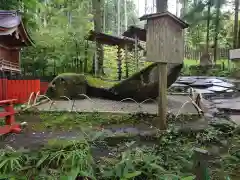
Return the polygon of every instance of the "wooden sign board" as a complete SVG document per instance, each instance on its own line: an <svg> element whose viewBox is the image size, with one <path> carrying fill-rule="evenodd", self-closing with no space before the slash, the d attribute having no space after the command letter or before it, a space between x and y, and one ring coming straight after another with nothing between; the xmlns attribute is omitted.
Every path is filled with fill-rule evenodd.
<svg viewBox="0 0 240 180"><path fill-rule="evenodd" d="M240 49L233 49L229 50L229 59L232 60L240 60Z"/></svg>
<svg viewBox="0 0 240 180"><path fill-rule="evenodd" d="M146 43L147 55L147 61L153 62L170 63L182 64L184 57L184 33L183 29L187 27L188 27L188 25L180 19L172 14L168 12L163 12L165 13L158 13L147 15L144 16L139 19L142 20L147 20L147 39Z"/></svg>

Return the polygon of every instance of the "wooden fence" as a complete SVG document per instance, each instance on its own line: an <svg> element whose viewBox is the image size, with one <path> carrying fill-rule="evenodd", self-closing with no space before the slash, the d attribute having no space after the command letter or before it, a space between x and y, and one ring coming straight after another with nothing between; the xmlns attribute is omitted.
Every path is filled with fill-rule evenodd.
<svg viewBox="0 0 240 180"><path fill-rule="evenodd" d="M41 81L40 84L40 94L45 94L48 88L49 82L45 81Z"/></svg>
<svg viewBox="0 0 240 180"><path fill-rule="evenodd" d="M200 60L201 54L202 56L202 51L196 50L192 48L186 46L184 51L184 55L185 59L198 60ZM229 49L225 48L219 48L217 51L217 59L228 59ZM213 56L213 52L210 51L211 56Z"/></svg>
<svg viewBox="0 0 240 180"><path fill-rule="evenodd" d="M39 79L35 80L10 80L5 78L1 78L0 81L0 100L11 99L17 99L18 101L18 103L23 103L27 102L32 92L37 93L39 90L40 92L40 81Z"/></svg>

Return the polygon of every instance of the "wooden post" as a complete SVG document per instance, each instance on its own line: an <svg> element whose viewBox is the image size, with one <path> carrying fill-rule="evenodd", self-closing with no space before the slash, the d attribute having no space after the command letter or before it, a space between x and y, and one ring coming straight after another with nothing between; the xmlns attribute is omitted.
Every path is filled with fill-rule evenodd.
<svg viewBox="0 0 240 180"><path fill-rule="evenodd" d="M136 37L134 38L135 40L134 46L135 44L134 48L135 46L134 51L134 57L136 61L136 71L140 70L139 69L139 63L138 50L138 39L137 35L133 35Z"/></svg>
<svg viewBox="0 0 240 180"><path fill-rule="evenodd" d="M125 49L125 66L126 70L125 68L126 72L126 78L130 77L129 76L129 71L128 67L129 69L128 64L129 66L128 57L128 46L126 43L125 47L124 51Z"/></svg>
<svg viewBox="0 0 240 180"><path fill-rule="evenodd" d="M121 52L121 48L122 47L118 46L117 56L118 66L118 80L120 81L122 78L122 64L121 59L122 61Z"/></svg>
<svg viewBox="0 0 240 180"><path fill-rule="evenodd" d="M94 63L94 70L95 76L97 76L98 68L98 58L97 47L95 50Z"/></svg>
<svg viewBox="0 0 240 180"><path fill-rule="evenodd" d="M194 172L196 176L196 180L210 180L210 178L208 172L208 168L207 163L209 156L209 155L208 151L202 149L196 148L194 151Z"/></svg>
<svg viewBox="0 0 240 180"><path fill-rule="evenodd" d="M167 113L167 64L182 64L184 57L184 42L183 29L187 27L188 25L180 19L172 14L168 12L164 12L162 13L157 13L143 16L139 20L147 20L147 33L146 37L147 41L146 40L147 52L147 61L154 62L158 63L159 79L159 86L158 109L158 128L164 131L167 127L167 121L166 117Z"/></svg>
<svg viewBox="0 0 240 180"><path fill-rule="evenodd" d="M159 126L159 129L164 130L167 128L167 118L166 120L167 112L167 63L158 63L159 79L159 85L158 108Z"/></svg>
<svg viewBox="0 0 240 180"><path fill-rule="evenodd" d="M83 69L84 73L87 73L87 69L88 65L87 67L88 57L88 41L86 41L85 44L84 59L84 71Z"/></svg>

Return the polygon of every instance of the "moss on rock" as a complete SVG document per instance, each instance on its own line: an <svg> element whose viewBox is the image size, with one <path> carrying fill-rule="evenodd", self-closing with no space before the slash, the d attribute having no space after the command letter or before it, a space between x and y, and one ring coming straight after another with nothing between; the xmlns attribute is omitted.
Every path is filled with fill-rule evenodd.
<svg viewBox="0 0 240 180"><path fill-rule="evenodd" d="M70 98L74 98L78 97L79 99L79 94L86 94L87 92L87 81L85 75L81 74L71 73L63 73L65 74L60 74L52 80L47 91L47 95L52 98L57 99L61 98L61 96L66 96Z"/></svg>
<svg viewBox="0 0 240 180"><path fill-rule="evenodd" d="M88 85L92 87L103 88L107 89L112 87L117 83L115 82L107 81L100 79L102 78L98 78L88 75L86 77Z"/></svg>
<svg viewBox="0 0 240 180"><path fill-rule="evenodd" d="M62 95L63 96L66 96L70 98L79 99L84 98L83 96L79 96L79 94L84 94L88 95L88 91L90 88L88 87L94 88L107 89L111 87L115 84L115 82L111 82L105 81L99 78L94 77L89 75L80 74L72 73L63 73L54 78L50 84L46 94L51 98L56 99L60 99Z"/></svg>

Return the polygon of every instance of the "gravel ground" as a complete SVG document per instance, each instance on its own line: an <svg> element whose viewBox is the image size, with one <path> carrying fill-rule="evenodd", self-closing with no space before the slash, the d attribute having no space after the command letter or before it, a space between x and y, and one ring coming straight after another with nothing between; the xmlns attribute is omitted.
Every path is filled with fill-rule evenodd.
<svg viewBox="0 0 240 180"><path fill-rule="evenodd" d="M131 101L124 101L124 102L108 100L94 98L90 100L86 99L82 100L76 100L75 102L67 101L55 101L55 104L53 104L50 110L50 103L43 104L39 106L38 107L39 110L44 111L70 111L72 108L72 104L74 103L75 107L74 109L78 111L79 112L95 112L93 111L101 112L105 112L126 113L134 113L143 112L151 114L156 114L157 112L157 102L152 100L147 101L142 103L138 103ZM168 96L168 110L171 112L176 114L185 102L189 100L188 96L180 96L170 95L172 96ZM189 113L193 114L198 113L192 104L188 104L182 109L181 113Z"/></svg>
<svg viewBox="0 0 240 180"><path fill-rule="evenodd" d="M138 103L131 101L123 101L125 102L107 100L94 98L90 100L86 99L82 100L77 100L74 102L74 106L73 110L80 112L99 112L132 113L140 113L140 112L152 114L156 114L158 109L156 101L150 100L143 103ZM229 114L231 119L236 123L240 125L240 97L236 98L230 98L218 99L210 101L203 99L202 107L204 112L212 114L212 113L217 111L217 109ZM185 102L189 101L189 97L181 95L168 95L168 111L173 112L171 113L177 114L182 106ZM43 104L37 107L40 111L71 111L73 102L67 101L55 101L50 110L50 103ZM180 113L185 114L196 114L198 113L194 106L190 102L183 107Z"/></svg>

